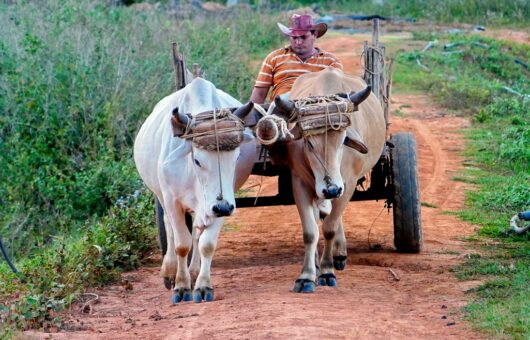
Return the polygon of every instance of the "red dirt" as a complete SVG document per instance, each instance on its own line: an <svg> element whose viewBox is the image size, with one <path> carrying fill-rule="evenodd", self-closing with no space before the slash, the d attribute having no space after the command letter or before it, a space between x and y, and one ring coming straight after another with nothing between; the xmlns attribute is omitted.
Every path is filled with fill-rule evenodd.
<svg viewBox="0 0 530 340"><path fill-rule="evenodd" d="M475 232L474 227L445 212L457 211L463 207L465 185L452 179L461 169L464 140L460 132L470 124L466 119L451 115L431 102L425 95L394 95L390 112L403 111L404 117L392 116L390 131L413 131L417 141L421 191L422 213L424 248L421 254L397 254L393 246L392 216L384 207L384 201L351 202L344 216L349 255L345 271L337 271L338 288L320 287L312 295L289 292L302 266L303 246L301 227L295 206L263 207L240 209L225 225L213 263L212 278L216 296L212 303L188 303L172 306L170 302L171 293L163 288L158 265L123 274L129 285L113 285L95 291L100 300L88 309L90 313L80 312L80 305L74 305L67 316L67 328L53 334L26 332L29 337L63 339L128 339L133 338L156 339L304 339L308 338L361 339L416 339L439 338L480 339L486 336L474 332L462 318L461 309L467 302L466 291L478 282L458 282L450 271L451 267L460 262L472 251L462 238ZM332 36L321 41L321 46L352 62L346 66L347 71L359 75L357 61L340 50L340 46L360 46L360 41L350 37ZM275 179L252 177L246 186L255 190L261 182L261 195L275 193ZM379 250L369 250L378 245Z"/></svg>

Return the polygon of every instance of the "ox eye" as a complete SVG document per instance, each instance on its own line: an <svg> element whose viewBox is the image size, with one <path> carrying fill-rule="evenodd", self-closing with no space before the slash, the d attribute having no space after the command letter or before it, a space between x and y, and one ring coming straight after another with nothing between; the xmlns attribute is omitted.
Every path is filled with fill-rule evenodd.
<svg viewBox="0 0 530 340"><path fill-rule="evenodd" d="M307 143L310 149L314 149L314 147L312 143L310 142L312 141L307 140Z"/></svg>
<svg viewBox="0 0 530 340"><path fill-rule="evenodd" d="M194 163L199 167L201 167L201 166L200 162L196 159L194 159Z"/></svg>

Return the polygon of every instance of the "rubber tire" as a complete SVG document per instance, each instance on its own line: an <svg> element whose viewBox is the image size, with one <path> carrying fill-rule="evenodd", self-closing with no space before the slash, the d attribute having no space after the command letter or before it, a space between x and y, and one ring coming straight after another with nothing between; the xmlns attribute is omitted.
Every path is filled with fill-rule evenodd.
<svg viewBox="0 0 530 340"><path fill-rule="evenodd" d="M394 244L398 252L405 253L420 253L422 246L421 205L420 199L418 173L415 138L412 133L394 133L390 141L394 146L391 150L391 155L392 173L394 188L392 198L394 229Z"/></svg>
<svg viewBox="0 0 530 340"><path fill-rule="evenodd" d="M164 211L158 199L159 198L155 198L155 208L156 224L158 229L159 237L159 246L163 256L166 254L167 248L167 237L165 228L164 217ZM186 213L185 217L185 221L189 231L192 232L192 217L190 213Z"/></svg>

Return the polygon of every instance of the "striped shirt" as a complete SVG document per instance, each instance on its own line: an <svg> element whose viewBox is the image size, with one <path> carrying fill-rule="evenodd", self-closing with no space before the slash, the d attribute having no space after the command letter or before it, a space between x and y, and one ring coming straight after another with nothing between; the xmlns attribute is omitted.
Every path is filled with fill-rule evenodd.
<svg viewBox="0 0 530 340"><path fill-rule="evenodd" d="M277 96L290 91L295 80L301 75L305 73L316 72L320 71L328 67L338 68L342 70L343 66L339 60L332 54L315 47L317 53L309 58L304 62L292 51L290 47L283 47L272 52L265 58L255 83L255 87L272 87L270 98L271 102Z"/></svg>

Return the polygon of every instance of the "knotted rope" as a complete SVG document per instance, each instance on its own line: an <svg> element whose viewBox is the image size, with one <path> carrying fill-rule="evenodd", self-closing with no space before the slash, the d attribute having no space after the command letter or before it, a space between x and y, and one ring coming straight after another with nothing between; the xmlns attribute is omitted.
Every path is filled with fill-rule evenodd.
<svg viewBox="0 0 530 340"><path fill-rule="evenodd" d="M213 112L214 130L215 137L217 153L218 173L220 188L220 193L216 200L220 201L223 200L223 190L222 185L221 168L220 163L219 142L219 138L217 126L217 112L214 108Z"/></svg>
<svg viewBox="0 0 530 340"><path fill-rule="evenodd" d="M270 114L270 112L274 106L269 107L269 112L267 112L258 104L254 104L254 108L263 116L258 123L256 129L256 137L259 143L263 145L270 145L274 143L279 139L294 138L288 127L287 122L283 119L275 115ZM261 133L260 133L264 128L268 128L272 129L272 135L270 139L263 139L260 137Z"/></svg>
<svg viewBox="0 0 530 340"><path fill-rule="evenodd" d="M244 129L244 122L238 117L232 113L230 109L224 108L200 113L188 121L185 131L181 138L188 139L192 139L194 143L197 147L211 151L227 151L235 149L241 143Z"/></svg>
<svg viewBox="0 0 530 340"><path fill-rule="evenodd" d="M316 135L324 134L324 162L314 150L311 146L310 149L324 169L326 182L329 180L327 164L328 130L332 129L336 131L342 131L351 125L352 117L352 113L355 109L354 103L350 100L348 96L344 97L336 95L318 96L303 98L295 101L295 109L298 113L295 118L297 123L301 128L304 139L307 140ZM335 112L330 112L331 106ZM323 113L321 108L325 108Z"/></svg>
<svg viewBox="0 0 530 340"><path fill-rule="evenodd" d="M345 98L335 94L324 96L316 96L300 99L295 101L295 110L297 113L293 118L300 127L303 133L304 137L325 133L327 136L327 130L330 128L336 131L342 130L351 125L352 118L352 114L355 109L354 103L346 96Z"/></svg>

